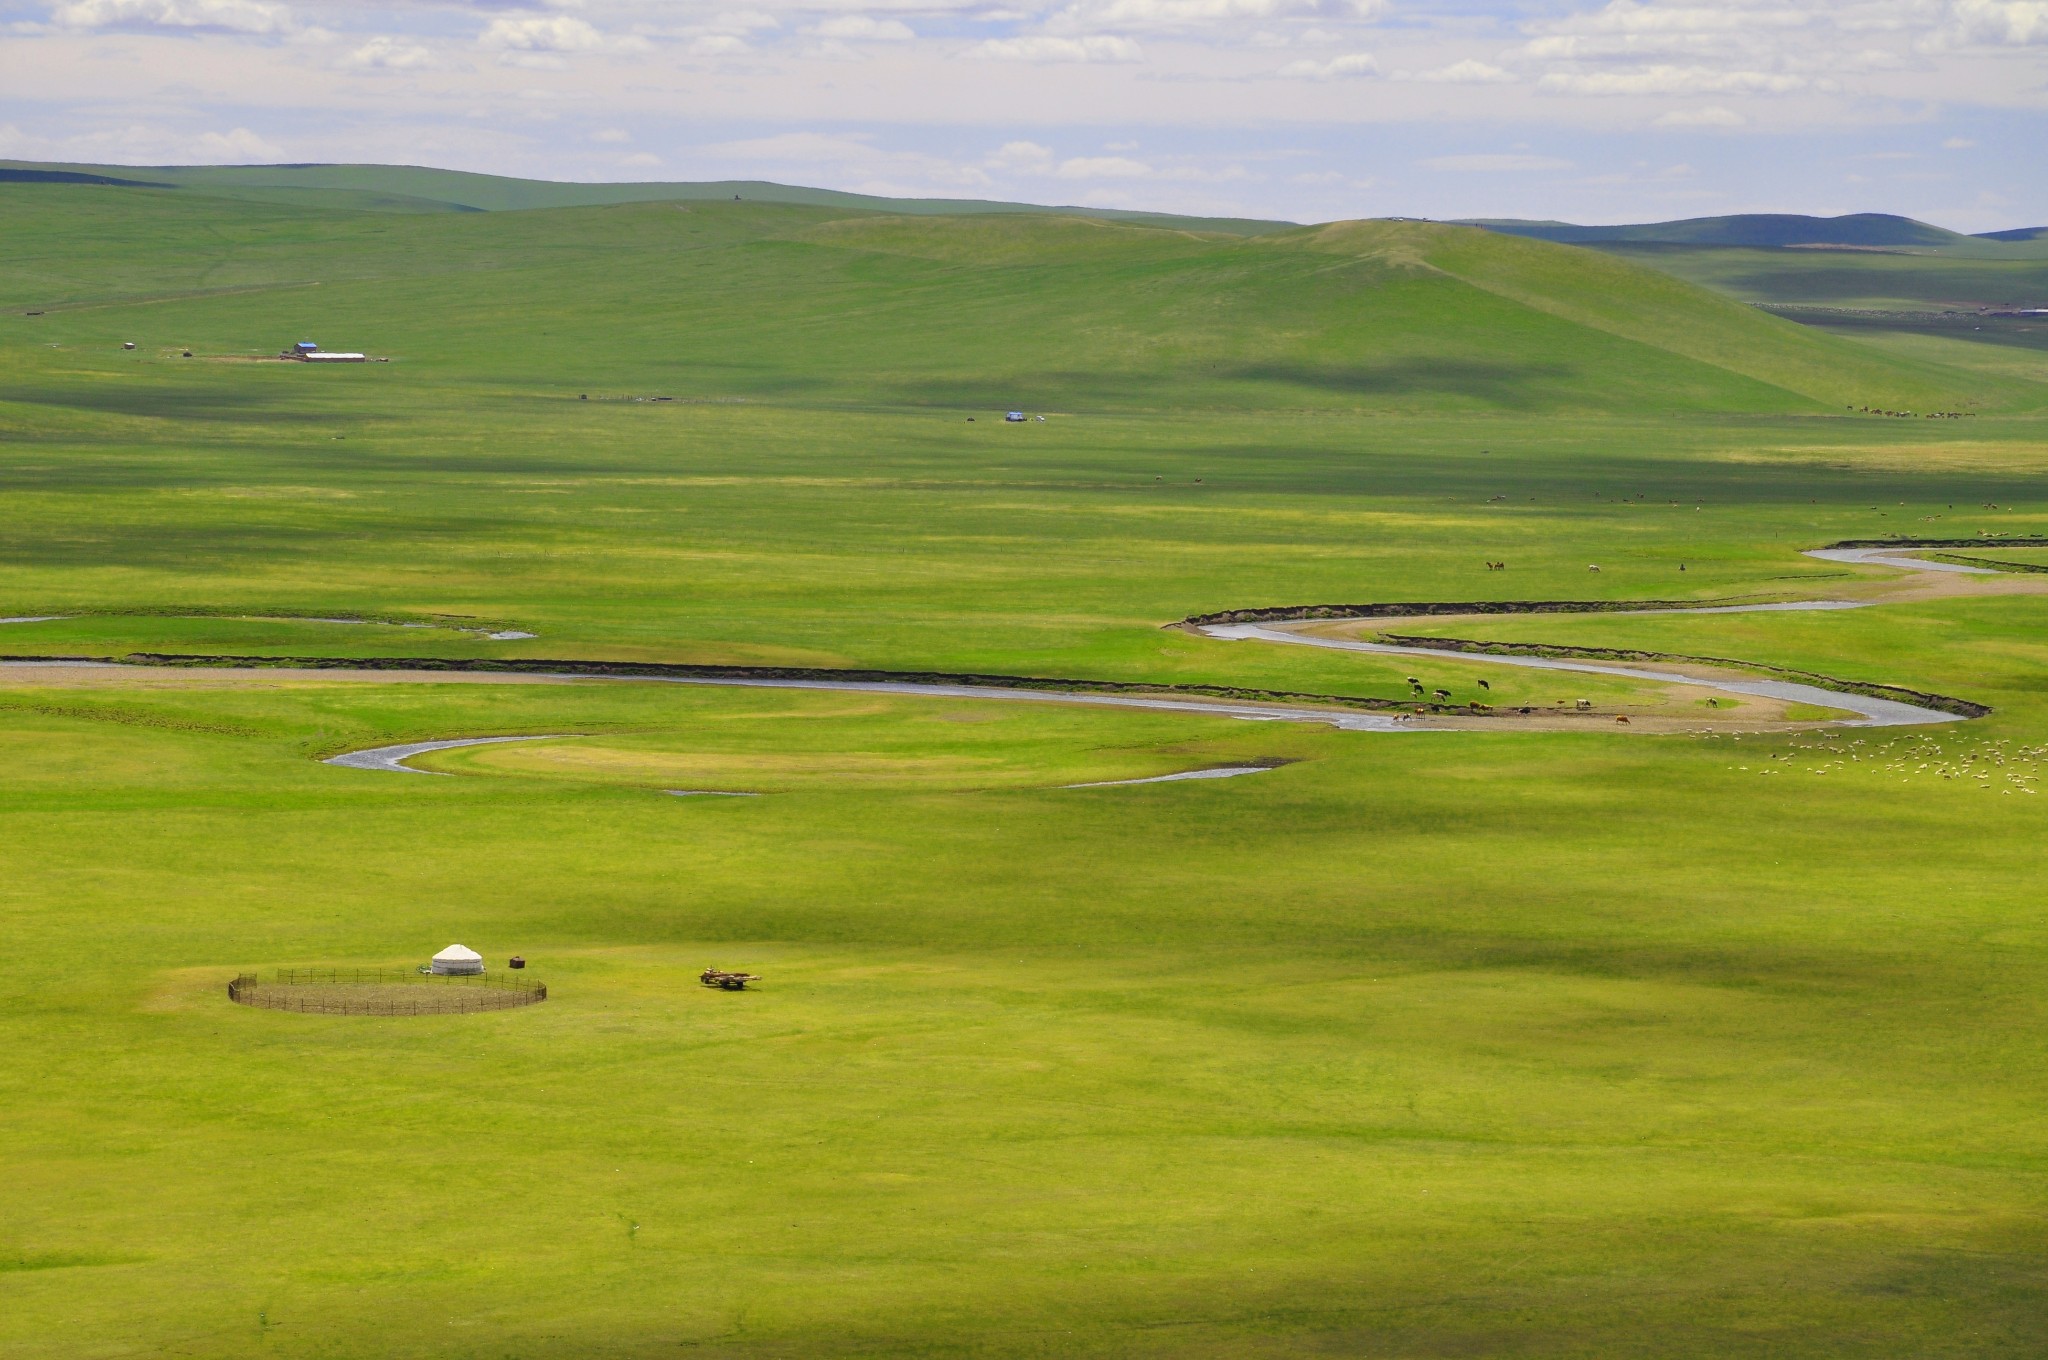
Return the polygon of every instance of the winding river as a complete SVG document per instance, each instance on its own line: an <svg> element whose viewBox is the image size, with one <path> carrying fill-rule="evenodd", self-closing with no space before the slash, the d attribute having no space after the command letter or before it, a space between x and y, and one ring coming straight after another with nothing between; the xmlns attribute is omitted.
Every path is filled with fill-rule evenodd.
<svg viewBox="0 0 2048 1360"><path fill-rule="evenodd" d="M1790 681L1700 678L1634 667L1572 659L1465 652L1313 636L1278 625L1201 625L1201 634L1223 640L1246 640L1314 646L1361 653L1423 657L1439 661L1450 658L1542 670L1592 674L1673 685L1685 685L1736 695L1767 698L1852 712L1858 716L1831 725L1852 727L1904 726L1962 721L1959 715L1906 702L1842 692ZM1745 612L1726 607L1716 612Z"/></svg>
<svg viewBox="0 0 2048 1360"><path fill-rule="evenodd" d="M1620 678L1821 707L1854 715L1828 724L1845 727L1890 727L1952 723L1963 720L1958 714L1904 700L1844 692L1791 680L1694 675L1584 659L1456 651L1313 635L1299 630L1330 621L1326 618L1280 619L1255 622L1190 623L1194 632L1217 640L1314 647L1369 654L1418 657ZM616 678L647 682L739 688L824 691L1095 706L1227 717L1249 721L1287 721L1325 724L1346 731L1397 732L1418 730L1402 714L1351 711L1284 703L1252 704L1092 692L872 679L641 676ZM430 774L407 763L410 758L432 751L503 742L545 740L573 733L463 738L387 745L329 757L326 763L352 768ZM1920 560L1904 547L1841 547L1809 550L1805 555L1823 560L1955 574L1996 575L1990 568ZM1841 610L1868 607L1880 601L1814 600L1690 607L1619 608L1613 612L1669 615L1683 613L1719 614ZM1252 766L1107 782L1103 786L1220 778L1255 772ZM566 673L538 678L589 680L593 676Z"/></svg>

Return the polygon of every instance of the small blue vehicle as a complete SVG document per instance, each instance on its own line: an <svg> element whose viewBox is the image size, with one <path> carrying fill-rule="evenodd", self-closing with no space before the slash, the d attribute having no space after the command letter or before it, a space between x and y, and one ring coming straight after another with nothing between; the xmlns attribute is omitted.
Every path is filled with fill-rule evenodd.
<svg viewBox="0 0 2048 1360"><path fill-rule="evenodd" d="M1024 423L1026 420L1026 415L1020 411L1011 411L1006 414L1005 419L1006 423Z"/></svg>

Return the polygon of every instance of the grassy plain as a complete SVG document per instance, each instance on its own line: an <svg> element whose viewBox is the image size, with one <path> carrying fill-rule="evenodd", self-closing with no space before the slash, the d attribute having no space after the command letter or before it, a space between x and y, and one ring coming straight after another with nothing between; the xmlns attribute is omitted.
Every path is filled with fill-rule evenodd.
<svg viewBox="0 0 2048 1360"><path fill-rule="evenodd" d="M1994 715L1914 736L1649 736L1603 731L1377 734L1122 711L619 684L376 683L269 675L0 672L0 909L13 992L0 1013L0 1355L23 1356L2027 1355L2048 1347L2048 1167L2041 1154L2048 946L2032 769L2048 728L2040 597L2014 593L1816 615L1491 620L1499 635L1714 652L1964 695ZM2048 372L1969 370L1855 345L1568 249L1416 229L1242 241L1065 222L895 223L805 207L384 216L70 186L5 186L0 284L0 616L0 650L19 657L129 653L584 658L983 671L1397 695L1410 666L1164 630L1184 615L1245 605L1399 599L1806 598L1888 575L1797 555L1833 538L2043 531ZM238 968L411 962L452 940L532 960L552 999L502 1015L375 1021L241 1010L221 990ZM334 768L316 756L385 741L521 731L586 737L430 757L447 779ZM392 357L345 371L229 360L310 336ZM1262 759L1287 765L1230 781L1071 791L1055 785ZM1844 413L1841 398L1969 401L1970 421L1897 421ZM758 799L668 798L685 777L763 788ZM707 963L768 975L740 996L695 985ZM1472 694L1478 664L1444 659L1426 677Z"/></svg>

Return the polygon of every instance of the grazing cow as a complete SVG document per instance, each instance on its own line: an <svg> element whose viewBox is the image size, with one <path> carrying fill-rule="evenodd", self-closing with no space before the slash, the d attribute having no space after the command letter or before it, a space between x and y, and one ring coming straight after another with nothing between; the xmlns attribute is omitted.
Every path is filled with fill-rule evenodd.
<svg viewBox="0 0 2048 1360"><path fill-rule="evenodd" d="M1589 564L1588 571L1596 573L1602 569L1596 564Z"/></svg>
<svg viewBox="0 0 2048 1360"><path fill-rule="evenodd" d="M1627 725L1630 721L1628 717L1624 716L1617 716L1616 721L1617 724Z"/></svg>
<svg viewBox="0 0 2048 1360"><path fill-rule="evenodd" d="M1479 679L1477 682L1480 688L1490 691L1490 683L1483 679Z"/></svg>
<svg viewBox="0 0 2048 1360"><path fill-rule="evenodd" d="M1451 692L1446 689L1438 689L1434 691L1435 697L1440 701L1448 701L1451 697Z"/></svg>

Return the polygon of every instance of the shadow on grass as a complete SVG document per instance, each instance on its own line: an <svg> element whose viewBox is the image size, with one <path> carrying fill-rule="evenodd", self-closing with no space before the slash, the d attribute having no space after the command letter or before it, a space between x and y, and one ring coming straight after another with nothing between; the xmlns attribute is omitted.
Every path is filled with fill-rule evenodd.
<svg viewBox="0 0 2048 1360"><path fill-rule="evenodd" d="M1523 412L1560 404L1571 395L1576 370L1560 364L1513 364L1474 360L1416 357L1361 364L1319 364L1307 361L1218 366L1191 363L1169 371L1043 371L1018 375L1001 386L983 377L892 382L886 399L898 404L948 406L978 411L1090 408L1109 411L1293 409L1320 397L1341 399L1335 404L1417 397L1425 410L1461 404L1492 410Z"/></svg>
<svg viewBox="0 0 2048 1360"><path fill-rule="evenodd" d="M1496 408L1526 411L1554 398L1554 388L1572 377L1574 370L1561 364L1508 364L1475 360L1415 357L1372 364L1319 365L1303 362L1244 365L1219 375L1239 381L1306 389L1355 397L1376 397L1420 393L1457 397Z"/></svg>
<svg viewBox="0 0 2048 1360"><path fill-rule="evenodd" d="M279 399L290 394L275 390L133 384L111 381L93 386L48 383L0 388L0 402L127 417L250 424L332 424L339 416L338 412L281 406Z"/></svg>

